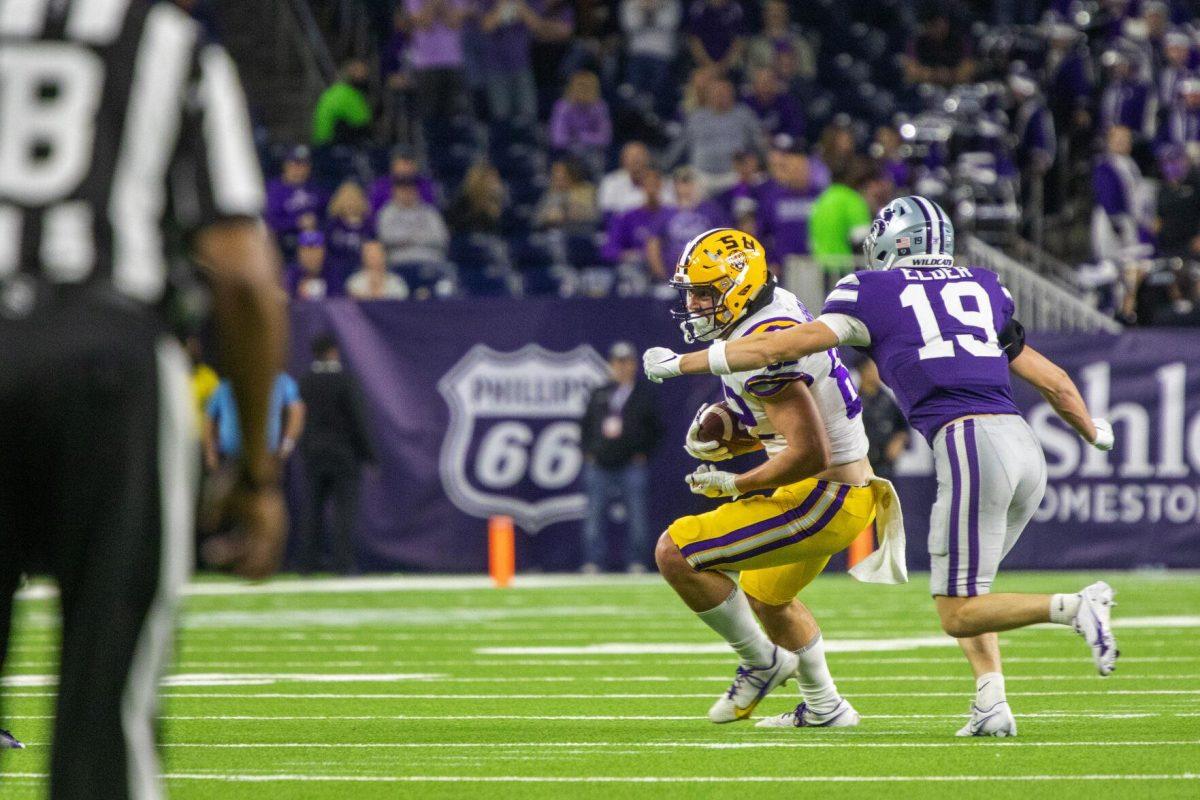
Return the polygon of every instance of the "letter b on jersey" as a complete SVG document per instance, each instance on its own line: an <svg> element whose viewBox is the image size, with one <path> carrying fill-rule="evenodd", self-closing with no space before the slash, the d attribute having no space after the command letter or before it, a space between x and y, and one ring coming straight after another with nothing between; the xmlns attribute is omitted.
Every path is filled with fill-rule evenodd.
<svg viewBox="0 0 1200 800"><path fill-rule="evenodd" d="M76 189L87 173L94 136L94 115L101 99L104 66L95 54L69 45L39 44L6 48L0 52L0 198L6 197L26 205L43 205L65 198Z"/></svg>

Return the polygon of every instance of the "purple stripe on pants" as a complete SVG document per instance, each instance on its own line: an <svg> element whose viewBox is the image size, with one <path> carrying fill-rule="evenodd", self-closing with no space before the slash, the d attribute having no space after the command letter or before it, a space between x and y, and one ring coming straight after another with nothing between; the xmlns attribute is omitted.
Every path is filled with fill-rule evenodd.
<svg viewBox="0 0 1200 800"><path fill-rule="evenodd" d="M979 529L980 471L976 443L974 419L967 419L964 424L964 434L970 484L968 498L968 556L967 597L977 596L977 581L980 553Z"/></svg>
<svg viewBox="0 0 1200 800"><path fill-rule="evenodd" d="M724 546L759 534L772 529L794 519L798 519L808 514L824 493L828 485L826 481L818 481L812 492L796 507L775 516L735 530L716 539L694 542L681 548L681 553L686 557L698 552Z"/></svg>
<svg viewBox="0 0 1200 800"><path fill-rule="evenodd" d="M842 485L835 497L821 517L809 527L783 539L765 544L741 554L731 556L709 563L704 564L703 568L707 569L727 563L745 560L770 551L791 545L816 534L823 530L840 510L851 487L847 485Z"/></svg>
<svg viewBox="0 0 1200 800"><path fill-rule="evenodd" d="M956 578L959 557L958 548L958 536L957 525L961 500L961 477L959 467L957 449L953 438L955 434L957 425L949 425L946 430L945 442L951 471L952 499L948 523L948 549L949 563L946 595L951 596L956 596Z"/></svg>

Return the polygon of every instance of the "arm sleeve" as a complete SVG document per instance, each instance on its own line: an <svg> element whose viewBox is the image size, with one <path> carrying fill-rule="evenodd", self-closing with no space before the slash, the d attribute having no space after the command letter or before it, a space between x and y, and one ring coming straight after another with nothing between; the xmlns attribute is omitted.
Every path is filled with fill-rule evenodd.
<svg viewBox="0 0 1200 800"><path fill-rule="evenodd" d="M224 49L216 44L204 44L197 51L185 97L180 140L170 171L172 209L177 223L187 234L225 219L261 216L264 204L264 189L242 88L232 61Z"/></svg>
<svg viewBox="0 0 1200 800"><path fill-rule="evenodd" d="M824 313L816 319L831 329L839 339L839 344L860 347L869 346L871 342L869 330L863 322L856 317L840 313Z"/></svg>
<svg viewBox="0 0 1200 800"><path fill-rule="evenodd" d="M1025 345L1025 331L1020 322L1014 318L1010 318L1007 325L999 333L999 342L1002 350L1010 363L1021 353Z"/></svg>
<svg viewBox="0 0 1200 800"><path fill-rule="evenodd" d="M871 338L869 330L860 310L861 279L858 273L853 273L840 279L827 297L818 320L826 325L838 335L841 344L853 346L869 346Z"/></svg>

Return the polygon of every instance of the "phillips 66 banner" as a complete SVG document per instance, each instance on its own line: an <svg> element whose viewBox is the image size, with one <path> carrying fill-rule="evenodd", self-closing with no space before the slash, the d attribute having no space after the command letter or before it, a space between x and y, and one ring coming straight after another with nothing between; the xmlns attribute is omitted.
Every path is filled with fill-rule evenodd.
<svg viewBox="0 0 1200 800"><path fill-rule="evenodd" d="M581 521L585 509L578 421L591 389L608 379L604 356L613 342L626 339L640 349L659 343L681 349L682 342L665 303L651 300L496 300L418 303L331 301L294 307L293 375L307 368L309 340L319 332L332 332L343 346L343 359L361 383L380 467L366 476L358 533L359 561L365 568L477 572L485 568L486 518L497 513L512 516L521 532L518 555L520 568L571 569L579 565ZM1044 504L1005 564L1028 569L1155 566L1200 567L1200 331L1133 331L1118 336L1030 334L1028 341L1072 374L1094 415L1114 420L1118 446L1109 454L1097 452L1062 424L1036 392L1014 380L1017 399L1047 457L1049 481ZM712 501L690 495L681 478L695 466L682 449L683 435L698 404L717 396L716 378L680 378L655 388L667 435L651 460L650 519L660 531L675 517L712 507ZM930 452L919 437L900 461L896 482L904 505L911 567L926 567L925 539L935 486Z"/></svg>
<svg viewBox="0 0 1200 800"><path fill-rule="evenodd" d="M342 345L343 358L360 382L380 467L366 477L359 523L359 563L369 569L480 571L486 565L486 522L489 515L508 514L527 536L519 537L519 566L558 570L578 567L580 523L585 511L579 424L590 390L609 379L605 353L615 341L629 341L640 349L662 342L682 343L664 303L648 300L495 300L414 303L331 301L321 304L298 304L293 312L293 370L299 375L308 365L308 342L317 332L332 332ZM677 515L706 508L704 501L689 494L681 478L692 468L680 447L693 411L717 386L711 381L677 381L655 389L667 433L650 464L658 478L651 500L650 522L660 530Z"/></svg>

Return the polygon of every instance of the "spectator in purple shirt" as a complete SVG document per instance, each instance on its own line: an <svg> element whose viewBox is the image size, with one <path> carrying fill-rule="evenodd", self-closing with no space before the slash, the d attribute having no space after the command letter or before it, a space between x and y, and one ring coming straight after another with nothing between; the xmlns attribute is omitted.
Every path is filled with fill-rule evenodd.
<svg viewBox="0 0 1200 800"><path fill-rule="evenodd" d="M688 12L689 47L694 62L698 67L715 66L722 75L735 69L741 62L745 48L744 25L744 12L740 5L732 0L694 0Z"/></svg>
<svg viewBox="0 0 1200 800"><path fill-rule="evenodd" d="M764 135L771 136L780 133L785 133L802 140L806 132L806 122L802 111L792 96L786 92L786 88L772 69L765 67L754 69L751 78L750 90L742 100L758 118Z"/></svg>
<svg viewBox="0 0 1200 800"><path fill-rule="evenodd" d="M411 149L402 145L393 149L388 174L380 177L372 184L370 191L370 203L372 214L377 213L392 197L393 182L397 179L411 179L415 181L422 201L435 206L439 205L438 187L431 178L420 173L419 167Z"/></svg>
<svg viewBox="0 0 1200 800"><path fill-rule="evenodd" d="M1059 129L1079 138L1085 133L1090 137L1094 109L1092 105L1095 88L1094 72L1083 34L1069 25L1052 21L1046 30L1048 48L1041 70L1040 84L1045 87L1047 101Z"/></svg>
<svg viewBox="0 0 1200 800"><path fill-rule="evenodd" d="M727 217L717 203L704 200L695 171L690 167L684 166L676 169L672 176L678 205L660 218L651 238L647 242L646 258L652 276L659 281L665 281L681 255L686 244L700 234L711 229L728 225Z"/></svg>
<svg viewBox="0 0 1200 800"><path fill-rule="evenodd" d="M537 120L537 95L533 74L531 53L534 36L554 35L565 25L569 33L573 21L559 16L543 17L543 3L531 0L482 0L480 26L485 38L485 70L489 108L493 120L527 127Z"/></svg>
<svg viewBox="0 0 1200 800"><path fill-rule="evenodd" d="M629 274L640 276L637 286L643 293L648 285L647 275L649 268L646 258L646 245L660 225L662 219L671 211L659 201L662 194L662 177L660 171L649 167L641 176L640 182L647 199L645 205L615 215L610 221L606 233L606 240L602 250L602 256L607 262L615 264ZM665 275L654 277L665 279Z"/></svg>
<svg viewBox="0 0 1200 800"><path fill-rule="evenodd" d="M778 71L780 55L787 52L795 63L788 71L786 84L794 80L809 82L816 77L816 59L815 48L797 27L791 24L788 4L782 0L768 0L763 5L763 28L760 34L750 39L746 54L746 67L750 70L769 68Z"/></svg>
<svg viewBox="0 0 1200 800"><path fill-rule="evenodd" d="M1014 154L1021 176L1021 201L1024 208L1039 219L1046 210L1046 192L1045 179L1055 161L1057 152L1057 137L1052 116L1034 78L1019 61L1010 66L1008 83L1016 108L1012 116L1011 134L1015 143ZM1041 223L1034 221L1035 226Z"/></svg>
<svg viewBox="0 0 1200 800"><path fill-rule="evenodd" d="M281 176L268 182L265 218L268 226L277 236L285 255L293 254L296 246L296 238L302 230L315 230L319 227L324 210L324 198L315 183L311 181L311 164L309 150L306 146L297 146L291 150L284 159Z"/></svg>
<svg viewBox="0 0 1200 800"><path fill-rule="evenodd" d="M350 179L341 185L331 198L328 207L328 221L325 227L326 255L325 276L330 296L340 296L343 292L345 281L358 264L363 243L374 237L374 228L371 210L364 192L357 182Z"/></svg>
<svg viewBox="0 0 1200 800"><path fill-rule="evenodd" d="M471 10L470 0L404 0L404 8L411 21L411 42L406 53L412 68L416 98L415 113L424 120L450 117L467 109L464 79L463 27Z"/></svg>
<svg viewBox="0 0 1200 800"><path fill-rule="evenodd" d="M329 288L325 275L325 243L323 235L318 231L303 231L298 238L298 244L294 259L285 266L284 275L285 283L289 296L298 300L319 300L329 296Z"/></svg>
<svg viewBox="0 0 1200 800"><path fill-rule="evenodd" d="M737 175L737 181L733 186L719 193L714 199L721 207L725 216L733 221L734 225L742 230L753 231L755 227L755 217L758 206L758 197L767 180L762 171L761 161L756 151L748 150L734 156L734 170Z"/></svg>
<svg viewBox="0 0 1200 800"><path fill-rule="evenodd" d="M1108 261L1123 264L1143 254L1143 246L1150 241L1149 222L1145 200L1147 190L1140 170L1132 158L1133 136L1129 128L1122 126L1115 126L1106 133L1106 153L1099 158L1093 171L1093 192L1096 204L1093 210L1091 225L1091 236L1095 258L1099 261Z"/></svg>
<svg viewBox="0 0 1200 800"><path fill-rule="evenodd" d="M573 75L562 97L555 105L551 116L549 137L552 148L557 151L574 156L584 164L593 176L601 174L607 155L607 150L612 138L612 126L607 104L600 98L600 82L594 72L580 71Z"/></svg>
<svg viewBox="0 0 1200 800"><path fill-rule="evenodd" d="M910 186L910 170L902 151L903 141L898 131L893 127L885 125L877 128L869 152L870 156L876 160L881 168L887 175L899 194L907 192Z"/></svg>
<svg viewBox="0 0 1200 800"><path fill-rule="evenodd" d="M809 254L808 225L813 203L820 192L811 182L808 157L800 150L782 154L779 181L763 191L759 214L761 228L760 236L767 248L772 267L776 269L798 257Z"/></svg>
<svg viewBox="0 0 1200 800"><path fill-rule="evenodd" d="M1143 142L1154 140L1157 118L1157 99L1153 87L1140 75L1134 53L1128 48L1119 47L1103 53L1102 62L1107 68L1108 82L1100 97L1100 126L1104 131L1118 125L1128 128L1135 134L1135 139Z"/></svg>
<svg viewBox="0 0 1200 800"><path fill-rule="evenodd" d="M1193 75L1190 64L1191 54L1191 43L1187 34L1180 31L1172 31L1165 36L1164 63L1157 73L1156 86L1159 102L1162 107L1170 106L1177 98L1179 88L1182 82Z"/></svg>
<svg viewBox="0 0 1200 800"><path fill-rule="evenodd" d="M1200 78L1189 78L1181 83L1177 98L1168 116L1164 140L1169 144L1182 146L1200 164Z"/></svg>

